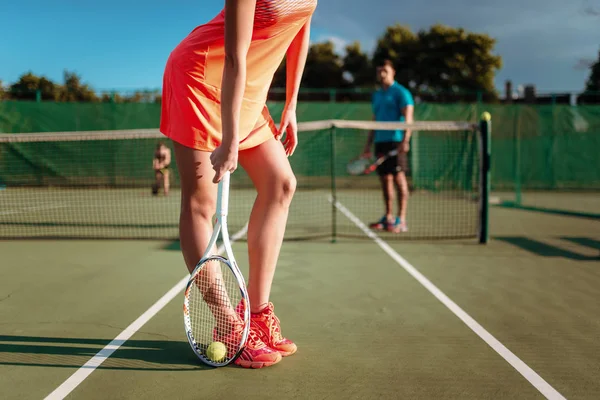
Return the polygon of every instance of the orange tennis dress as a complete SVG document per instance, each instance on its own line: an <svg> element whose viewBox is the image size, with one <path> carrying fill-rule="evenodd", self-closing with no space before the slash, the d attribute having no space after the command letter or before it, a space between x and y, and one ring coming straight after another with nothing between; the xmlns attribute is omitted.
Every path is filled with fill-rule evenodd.
<svg viewBox="0 0 600 400"><path fill-rule="evenodd" d="M225 8L214 19L196 28L171 52L164 71L160 130L164 135L185 146L204 151L213 151L221 142L221 83L224 64L224 29ZM267 95L274 75L282 61L292 41L314 12L318 0L257 0L252 38L247 55L246 85L240 112L239 130L240 150L254 147L266 141L276 133L276 127L266 106Z"/></svg>

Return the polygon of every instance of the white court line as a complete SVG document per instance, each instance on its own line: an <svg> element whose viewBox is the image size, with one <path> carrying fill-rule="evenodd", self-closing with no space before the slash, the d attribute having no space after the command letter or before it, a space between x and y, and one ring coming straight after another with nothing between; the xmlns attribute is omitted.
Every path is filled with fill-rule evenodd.
<svg viewBox="0 0 600 400"><path fill-rule="evenodd" d="M339 210L365 233L369 237L374 241L394 260L420 283L482 339L512 366L539 391L548 399L566 399L534 371L487 331L482 326L463 310L406 260L402 257L385 242L380 238L349 210L339 202L336 202L335 206ZM329 196L329 202L334 201Z"/></svg>
<svg viewBox="0 0 600 400"><path fill-rule="evenodd" d="M178 294L184 289L189 279L189 274L183 278L172 288L146 311L133 322L114 339L74 373L63 383L45 398L46 400L63 399L68 395L92 373L97 368L140 329ZM231 237L232 243L246 234L247 230L247 224L242 229ZM222 253L224 249L222 245L218 247L218 253Z"/></svg>

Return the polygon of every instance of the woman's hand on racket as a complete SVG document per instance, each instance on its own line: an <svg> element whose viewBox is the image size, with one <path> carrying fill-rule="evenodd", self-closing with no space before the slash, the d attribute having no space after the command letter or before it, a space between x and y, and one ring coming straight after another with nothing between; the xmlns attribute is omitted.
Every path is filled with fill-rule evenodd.
<svg viewBox="0 0 600 400"><path fill-rule="evenodd" d="M222 144L213 151L210 156L210 159L215 175L213 179L213 183L218 183L222 178L224 174L228 171L232 173L237 169L238 159L238 147L234 145L224 145Z"/></svg>
<svg viewBox="0 0 600 400"><path fill-rule="evenodd" d="M279 129L275 137L276 140L280 140L283 136L284 132L286 134L283 143L286 154L288 157L293 155L298 143L297 128L297 124L296 113L294 109L289 109L286 107L283 112L281 121Z"/></svg>

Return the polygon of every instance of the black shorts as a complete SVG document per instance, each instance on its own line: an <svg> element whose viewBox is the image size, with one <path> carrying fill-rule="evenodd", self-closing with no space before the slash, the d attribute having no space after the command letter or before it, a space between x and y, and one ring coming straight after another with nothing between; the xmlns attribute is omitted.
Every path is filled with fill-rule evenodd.
<svg viewBox="0 0 600 400"><path fill-rule="evenodd" d="M155 170L155 172L158 172L164 175L164 174L166 174L164 173L169 171L169 167L171 166L168 165L164 167L159 169Z"/></svg>
<svg viewBox="0 0 600 400"><path fill-rule="evenodd" d="M399 152L397 157L391 157L384 161L377 169L377 173L381 176L390 174L395 175L400 172L408 173L408 161L407 154L403 152ZM396 142L379 142L375 144L375 157L380 157L391 151L399 148L400 143Z"/></svg>

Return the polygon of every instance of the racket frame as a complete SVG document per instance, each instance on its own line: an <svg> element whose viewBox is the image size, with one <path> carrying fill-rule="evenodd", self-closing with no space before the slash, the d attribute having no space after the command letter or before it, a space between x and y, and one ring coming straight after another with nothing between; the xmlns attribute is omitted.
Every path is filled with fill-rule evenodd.
<svg viewBox="0 0 600 400"><path fill-rule="evenodd" d="M371 173L376 170L377 167L379 166L389 158L398 155L398 150L395 149L390 151L382 156L378 157L376 160L371 163L366 167L359 173L358 174L352 173L350 168L347 168L349 174L357 176L360 175L366 175ZM355 159L353 162L356 161Z"/></svg>
<svg viewBox="0 0 600 400"><path fill-rule="evenodd" d="M215 367L220 367L225 366L234 361L243 351L249 334L250 322L250 307L249 298L244 278L235 259L230 240L227 221L228 212L230 177L230 173L228 170L223 176L218 185L216 216L216 222L209 243L205 252L191 274L185 289L184 302L184 323L187 339L192 349L199 359L206 364ZM239 348L231 359L221 362L216 362L209 359L198 345L192 333L190 316L189 315L189 304L188 293L195 281L195 277L200 271L210 260L216 260L225 265L230 269L237 281L241 296L246 305L244 308L242 337L240 343ZM211 254L212 249L215 245L220 234L221 235L226 257Z"/></svg>

